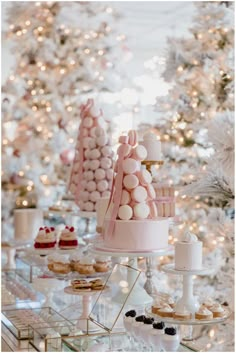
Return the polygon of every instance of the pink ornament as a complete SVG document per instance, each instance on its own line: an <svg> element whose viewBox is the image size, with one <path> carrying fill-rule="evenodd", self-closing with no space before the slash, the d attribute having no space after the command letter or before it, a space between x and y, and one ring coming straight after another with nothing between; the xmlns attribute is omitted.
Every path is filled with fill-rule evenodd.
<svg viewBox="0 0 236 353"><path fill-rule="evenodd" d="M68 165L68 164L72 163L72 162L74 158L74 150L71 150L67 149L60 153L60 158L64 165Z"/></svg>

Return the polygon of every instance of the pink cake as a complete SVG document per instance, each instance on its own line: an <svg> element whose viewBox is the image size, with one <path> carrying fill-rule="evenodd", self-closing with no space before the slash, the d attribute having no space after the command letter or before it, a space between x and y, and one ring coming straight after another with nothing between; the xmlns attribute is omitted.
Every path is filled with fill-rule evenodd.
<svg viewBox="0 0 236 353"><path fill-rule="evenodd" d="M166 248L168 245L168 235L169 223L167 219L158 217L156 205L154 201L155 197L155 191L152 185L152 179L151 175L147 170L141 169L141 161L145 159L147 154L145 147L137 144L137 134L135 130L130 130L127 136L121 136L119 140L121 144L118 149L118 159L115 166L117 173L114 183L113 191L105 218L103 228L103 233L104 245L110 248L125 250L130 250L143 251Z"/></svg>
<svg viewBox="0 0 236 353"><path fill-rule="evenodd" d="M79 128L79 132L77 140L75 155L72 168L69 185L69 189L75 196L75 201L81 211L94 212L97 210L97 202L102 197L106 197L110 198L113 175L113 153L111 143L107 133L107 124L103 117L101 110L96 108L92 99L89 99L86 104L81 106L81 123Z"/></svg>

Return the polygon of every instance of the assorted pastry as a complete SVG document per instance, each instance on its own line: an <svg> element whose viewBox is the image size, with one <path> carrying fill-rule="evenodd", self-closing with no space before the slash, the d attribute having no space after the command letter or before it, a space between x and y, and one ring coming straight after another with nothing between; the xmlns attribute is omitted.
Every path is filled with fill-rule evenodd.
<svg viewBox="0 0 236 353"><path fill-rule="evenodd" d="M37 235L34 242L34 248L37 249L52 249L56 248L57 244L60 249L73 249L78 247L78 242L76 234L74 227L65 226L65 227L61 232L60 237L59 235L59 240L57 243L57 238L55 228L53 227L40 227Z"/></svg>
<svg viewBox="0 0 236 353"><path fill-rule="evenodd" d="M180 343L180 338L175 327L166 326L164 322L154 322L154 318L148 317L144 315L140 315L134 310L130 310L125 313L123 320L124 326L126 330L130 335L134 336L136 340L141 341L142 344L152 345L153 351L161 351L162 348L166 351L177 351Z"/></svg>
<svg viewBox="0 0 236 353"><path fill-rule="evenodd" d="M83 279L82 280L77 279L71 281L71 285L74 291L87 291L96 290L100 290L104 289L104 285L101 279L96 279L88 281Z"/></svg>
<svg viewBox="0 0 236 353"><path fill-rule="evenodd" d="M206 299L200 306L198 310L194 314L185 307L181 310L175 309L175 303L173 299L168 295L163 295L163 294L156 297L152 305L151 309L152 313L157 315L161 317L172 318L178 320L187 320L191 319L202 320L211 320L217 318L224 317L226 313L224 306L216 302L210 298Z"/></svg>
<svg viewBox="0 0 236 353"><path fill-rule="evenodd" d="M104 256L99 256L94 258L89 255L85 256L77 252L70 255L63 255L56 253L52 254L47 257L48 267L49 270L56 273L62 273L66 274L73 271L78 273L82 275L92 275L96 273L105 273L109 271L111 267L111 258Z"/></svg>

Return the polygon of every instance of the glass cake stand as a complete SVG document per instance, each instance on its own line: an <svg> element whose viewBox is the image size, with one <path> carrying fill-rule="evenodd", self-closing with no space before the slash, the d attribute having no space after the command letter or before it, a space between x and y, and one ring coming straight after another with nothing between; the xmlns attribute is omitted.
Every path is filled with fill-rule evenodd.
<svg viewBox="0 0 236 353"><path fill-rule="evenodd" d="M137 257L143 257L147 258L146 281L143 288L138 283L134 288L128 300L128 301L134 305L146 305L152 302L152 295L156 295L157 291L154 286L152 279L153 274L152 271L150 258L154 257L158 257L168 255L173 252L173 247L171 246L166 247L168 248L149 251L141 251L119 250L111 248L106 247L102 242L93 244L88 248L92 252L101 255L116 257L129 257L129 265L134 268L138 268L137 261ZM122 298L122 293L119 295L117 295L116 300L119 302ZM127 278L128 283L130 278Z"/></svg>
<svg viewBox="0 0 236 353"><path fill-rule="evenodd" d="M84 218L86 222L86 226L84 232L82 236L83 241L87 244L96 239L97 233L93 233L90 231L93 221L96 217L96 212L79 211L78 215L80 216L78 217Z"/></svg>

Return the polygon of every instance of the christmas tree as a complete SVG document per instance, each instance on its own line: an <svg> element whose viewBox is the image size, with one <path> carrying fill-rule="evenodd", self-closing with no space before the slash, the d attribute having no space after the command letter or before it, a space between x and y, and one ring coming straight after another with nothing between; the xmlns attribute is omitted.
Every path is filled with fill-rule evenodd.
<svg viewBox="0 0 236 353"><path fill-rule="evenodd" d="M166 66L163 76L168 80L172 79L175 83L169 92L168 96L158 101L157 109L162 110L162 116L154 128L162 141L164 158L166 162L158 172L159 177L166 179L172 184L178 185L180 189L194 181L200 173L205 170L208 159L213 153L212 143L208 138L208 127L217 112L234 111L234 100L233 87L234 77L233 54L234 33L233 18L233 2L199 2L195 4L197 8L197 14L194 20L194 26L191 30L191 38L169 39L169 49L167 53ZM194 193L194 197L188 197L186 190L178 198L178 209L185 224L178 227L180 232L187 226L202 238L207 232L207 215L209 211L209 206L225 206L227 202L221 198L221 202L213 196ZM227 197L233 199L232 181L226 180L221 187L226 189Z"/></svg>
<svg viewBox="0 0 236 353"><path fill-rule="evenodd" d="M170 38L166 62L166 67L163 75L166 80L175 82L166 98L157 101L157 110L162 111L162 116L154 128L162 141L164 158L166 163L158 171L157 178L165 179L177 186L177 209L183 223L176 228L173 235L173 241L177 239L186 228L196 234L204 243L204 252L205 264L213 267L215 272L212 278L197 279L197 294L202 297L212 294L217 301L226 302L234 309L234 226L233 222L234 214L234 79L234 2L196 2L197 14L194 20L194 24L189 38ZM212 350L224 342L229 342L227 347L231 352L233 343L233 332L234 328L232 323L225 337L225 329L221 326L211 334L211 341L210 346Z"/></svg>
<svg viewBox="0 0 236 353"><path fill-rule="evenodd" d="M125 36L116 32L111 25L119 18L113 8L103 3L77 2L17 2L8 9L8 19L9 27L5 34L6 38L13 42L12 52L14 53L16 65L2 89L3 94L2 169L3 196L8 202L4 205L3 220L8 219L18 196L17 207L35 207L38 198L37 206L42 207L47 206L57 199L65 190L68 173L68 166L73 161L74 146L79 123L79 106L90 97L97 97L103 93L120 91L121 86L122 58L128 50L123 43Z"/></svg>

